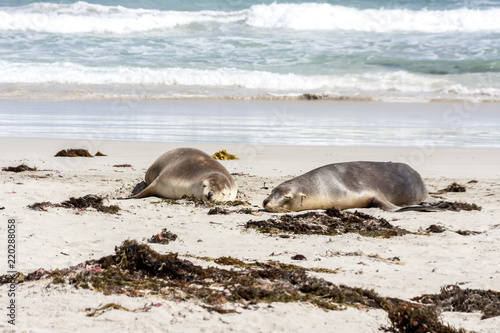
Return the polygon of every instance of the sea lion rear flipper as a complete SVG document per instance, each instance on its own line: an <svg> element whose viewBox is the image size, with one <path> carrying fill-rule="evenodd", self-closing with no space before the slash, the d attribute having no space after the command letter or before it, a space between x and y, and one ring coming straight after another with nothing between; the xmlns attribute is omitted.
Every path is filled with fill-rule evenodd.
<svg viewBox="0 0 500 333"><path fill-rule="evenodd" d="M421 205L410 205L412 206L408 206L402 207L396 210L396 212L414 211L427 212L436 212L443 211L443 209L437 208L431 206Z"/></svg>
<svg viewBox="0 0 500 333"><path fill-rule="evenodd" d="M156 183L156 179L154 182L148 185L144 182L139 183L134 189L132 193L133 195L130 197L135 199L144 198L149 196L153 196L157 195L155 188ZM145 187L143 186L146 185Z"/></svg>

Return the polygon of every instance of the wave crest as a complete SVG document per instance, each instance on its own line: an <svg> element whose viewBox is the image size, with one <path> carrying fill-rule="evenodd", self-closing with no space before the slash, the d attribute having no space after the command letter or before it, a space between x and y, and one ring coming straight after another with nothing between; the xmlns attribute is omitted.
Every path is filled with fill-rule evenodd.
<svg viewBox="0 0 500 333"><path fill-rule="evenodd" d="M386 32L408 32L412 31L428 33L495 31L500 30L500 9L477 10L464 8L449 10L364 9L359 9L337 5L317 3L254 5L247 9L236 11L167 11L143 9L132 9L119 6L103 6L80 1L72 4L36 3L21 7L3 7L0 11L0 31L32 31L56 33L91 33L116 34L137 33L175 28L195 23L214 23L225 24L238 22L255 28L270 29L347 31Z"/></svg>

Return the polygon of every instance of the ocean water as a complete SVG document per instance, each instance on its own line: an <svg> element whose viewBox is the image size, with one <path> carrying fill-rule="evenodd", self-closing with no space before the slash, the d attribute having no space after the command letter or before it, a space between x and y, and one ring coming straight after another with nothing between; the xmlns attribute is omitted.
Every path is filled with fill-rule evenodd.
<svg viewBox="0 0 500 333"><path fill-rule="evenodd" d="M479 102L500 100L500 0L427 0L415 1L393 0L318 1L218 0L199 1L163 0L91 0L83 1L55 0L49 1L5 0L0 2L0 99L61 100L112 100L121 99L152 100L177 99L218 99L271 100L315 98L338 100L399 102L455 101Z"/></svg>

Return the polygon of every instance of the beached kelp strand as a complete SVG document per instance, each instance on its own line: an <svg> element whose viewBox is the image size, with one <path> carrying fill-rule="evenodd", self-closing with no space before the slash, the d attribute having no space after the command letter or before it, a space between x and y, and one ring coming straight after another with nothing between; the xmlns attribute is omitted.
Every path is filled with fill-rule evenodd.
<svg viewBox="0 0 500 333"><path fill-rule="evenodd" d="M64 149L66 150L61 150L54 156L57 157L95 157L89 153L88 150L84 149Z"/></svg>
<svg viewBox="0 0 500 333"><path fill-rule="evenodd" d="M120 211L120 207L116 205L107 206L103 204L103 198L95 195L90 194L83 197L76 198L72 197L68 200L62 202L58 204L54 204L50 202L41 202L28 205L28 208L35 210L42 211L47 211L46 207L59 207L77 209L82 209L93 208L100 212L111 214L116 214Z"/></svg>
<svg viewBox="0 0 500 333"><path fill-rule="evenodd" d="M475 204L471 204L462 202L458 202L438 201L440 202L430 203L428 205L434 208L458 212L463 210L468 211L472 211L474 210L481 211L482 207L479 206Z"/></svg>
<svg viewBox="0 0 500 333"><path fill-rule="evenodd" d="M24 164L19 165L14 167L13 166L7 167L3 167L2 170L3 171L19 173L20 172L31 171L35 171L38 169L35 167L30 167Z"/></svg>
<svg viewBox="0 0 500 333"><path fill-rule="evenodd" d="M314 267L306 268L292 264L288 264L282 263L278 261L270 260L265 263L259 262L245 262L241 260L231 257L221 257L217 258L203 257L192 256L195 258L201 260L207 261L214 262L220 265L228 265L246 269L262 269L273 268L293 270L298 269L302 269L308 272L326 273L331 274L335 274L339 273L340 269L331 269L319 267Z"/></svg>
<svg viewBox="0 0 500 333"><path fill-rule="evenodd" d="M153 307L157 307L163 305L160 303L155 303L145 304L143 307L134 309L129 309L119 304L113 303L109 303L97 308L86 308L85 311L87 312L87 316L90 317L96 317L101 315L111 310L120 310L128 312L146 312L150 311Z"/></svg>
<svg viewBox="0 0 500 333"><path fill-rule="evenodd" d="M466 187L463 185L453 182L453 183L447 186L447 187L437 191L436 193L439 194L449 192L466 192Z"/></svg>
<svg viewBox="0 0 500 333"><path fill-rule="evenodd" d="M278 234L283 232L287 233L311 235L313 234L324 235L338 235L348 233L357 233L363 236L389 238L395 236L400 236L409 233L407 230L391 225L386 219L378 218L357 211L353 213L339 210L335 208L332 208L323 213L315 212L310 212L295 215L285 214L262 221L250 221L246 223L245 228L253 228L262 233Z"/></svg>
<svg viewBox="0 0 500 333"><path fill-rule="evenodd" d="M424 304L433 304L437 306L443 311L465 312L469 313L479 311L483 312L482 319L500 316L500 292L491 290L466 289L462 289L457 285L448 285L441 288L441 292L438 294L428 294L413 298L412 300L420 302Z"/></svg>

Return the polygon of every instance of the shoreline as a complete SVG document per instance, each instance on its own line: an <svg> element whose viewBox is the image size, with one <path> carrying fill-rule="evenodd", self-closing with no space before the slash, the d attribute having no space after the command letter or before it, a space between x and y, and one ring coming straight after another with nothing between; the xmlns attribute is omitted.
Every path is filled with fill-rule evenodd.
<svg viewBox="0 0 500 333"><path fill-rule="evenodd" d="M208 143L250 145L322 146L419 147L430 149L441 147L500 148L500 114L497 103L384 103L309 101L179 101L112 101L58 102L0 102L0 130L2 137L29 137L63 139L68 137L91 141L110 140L152 142L190 142L196 144Z"/></svg>

